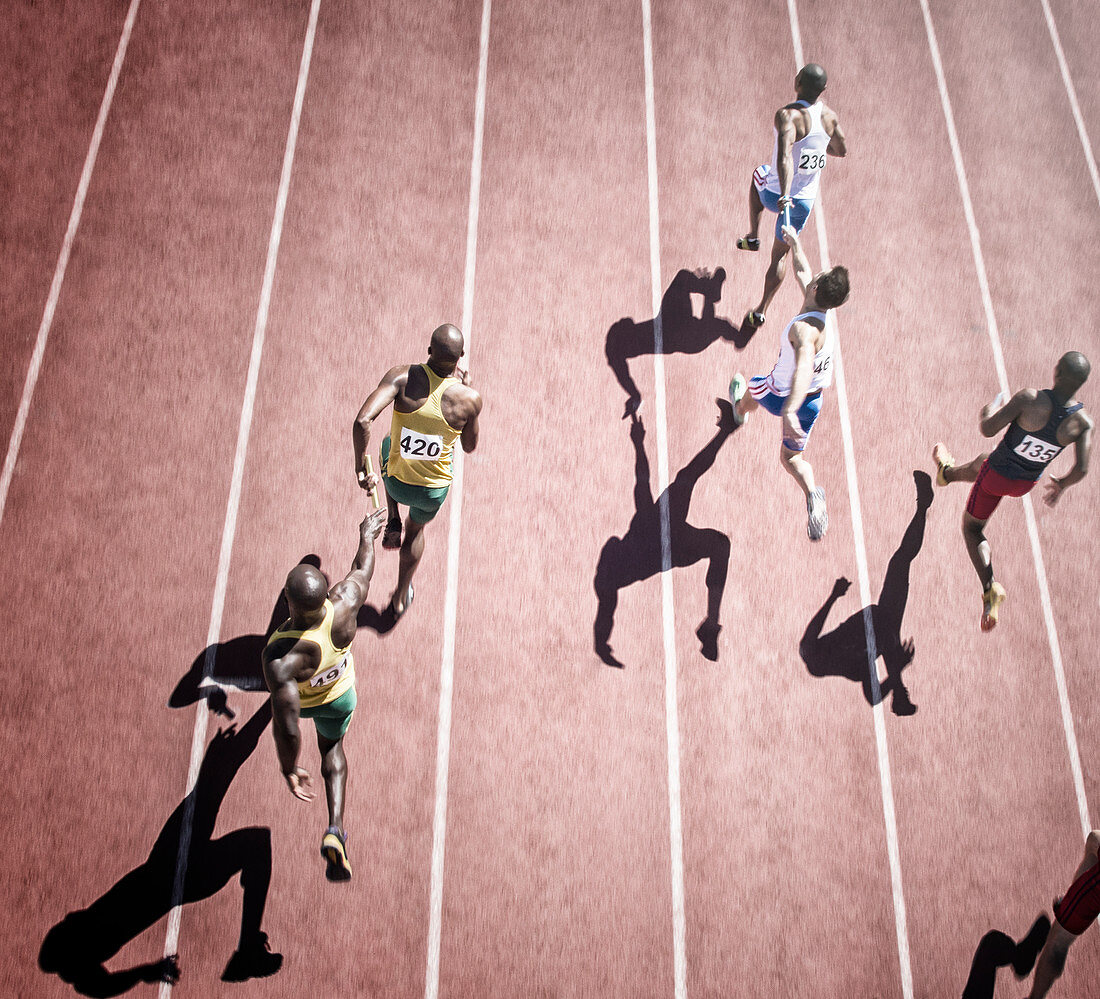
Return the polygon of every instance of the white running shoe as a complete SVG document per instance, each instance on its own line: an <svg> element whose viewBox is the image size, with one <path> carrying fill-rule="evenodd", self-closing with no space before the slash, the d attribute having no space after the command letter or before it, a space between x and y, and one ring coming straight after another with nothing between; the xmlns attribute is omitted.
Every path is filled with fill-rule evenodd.
<svg viewBox="0 0 1100 999"><path fill-rule="evenodd" d="M738 404L745 394L747 389L747 384L746 380L742 374L738 371L729 384L728 393L728 397L733 409L733 420L735 427L739 427L744 424L746 416L738 413Z"/></svg>
<svg viewBox="0 0 1100 999"><path fill-rule="evenodd" d="M807 509L808 513L807 528L808 536L811 541L818 541L825 535L828 525L828 515L823 487L818 487L807 497Z"/></svg>

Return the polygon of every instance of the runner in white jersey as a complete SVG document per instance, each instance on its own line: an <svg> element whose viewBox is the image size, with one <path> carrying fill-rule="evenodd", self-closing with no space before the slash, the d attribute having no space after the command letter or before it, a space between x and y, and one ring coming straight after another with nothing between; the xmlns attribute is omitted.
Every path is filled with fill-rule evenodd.
<svg viewBox="0 0 1100 999"><path fill-rule="evenodd" d="M804 66L795 79L797 100L777 111L774 120L775 139L771 161L756 168L749 189L750 232L736 241L739 249L757 251L760 247L760 219L765 208L777 214L770 264L765 277L763 294L758 306L746 314L742 329L753 330L764 324L766 311L784 278L788 248L782 237L782 227L787 223L800 233L808 218L819 189L820 177L828 155L843 157L847 152L846 141L835 113L819 99L827 83L825 69L812 63Z"/></svg>
<svg viewBox="0 0 1100 999"><path fill-rule="evenodd" d="M795 277L804 293L804 302L799 314L787 325L782 338L779 357L770 373L746 380L741 373L736 374L729 386L729 396L734 409L734 421L740 427L750 412L760 407L782 418L781 465L797 481L805 496L807 508L807 534L812 541L820 540L827 530L828 520L824 489L816 484L812 467L804 455L809 435L820 412L822 391L832 384L834 336L827 320L827 311L842 305L849 295L849 281L847 269L839 265L814 275L793 226L783 226L782 234L793 254Z"/></svg>

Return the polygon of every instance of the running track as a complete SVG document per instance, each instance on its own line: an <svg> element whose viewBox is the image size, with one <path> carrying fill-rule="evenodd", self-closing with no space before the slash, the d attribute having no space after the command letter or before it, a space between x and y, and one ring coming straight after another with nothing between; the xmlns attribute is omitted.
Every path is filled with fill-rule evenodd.
<svg viewBox="0 0 1100 999"><path fill-rule="evenodd" d="M312 551L331 575L346 572L364 503L351 475L350 422L385 367L418 358L438 321L465 322L473 378L487 399L482 443L430 535L414 608L392 633L358 637L360 711L349 736L352 885L329 886L316 853L324 806L295 803L280 780L268 731L225 794L215 830L270 829L273 873L262 926L285 963L273 978L223 986L242 911L237 881L181 911L179 996L324 994L346 996L946 996L959 994L980 936L995 927L1018 937L1068 880L1099 798L1100 710L1090 674L1097 643L1097 491L1090 477L1052 510L1035 503L1036 550L1023 503L1006 503L990 529L996 565L1011 597L995 634L978 634L976 585L957 530L964 491L939 491L922 515L913 475L942 437L959 457L978 450L977 411L999 388L995 341L1010 385L1046 384L1056 356L1072 346L1100 359L1100 197L1081 136L1100 137L1100 96L1087 3L1049 2L1079 107L1076 119L1041 0L989 5L855 0L845 5L658 3L639 3L414 5L333 0L207 4L14 4L2 14L0 294L6 324L0 374L0 441L20 440L0 519L0 577L10 613L3 734L11 790L3 818L2 992L26 997L72 994L36 963L46 931L143 863L188 786L189 762L228 720L192 704L208 641L224 643L219 668L255 687L255 652L287 568ZM641 462L603 346L616 322L646 323L679 269L726 267L719 313L735 323L758 293L764 260L735 252L750 169L768 152L770 117L797 70L796 38L804 58L825 64L852 153L830 164L820 207L831 259L851 268L854 294L839 316L844 382L829 396L811 453L832 511L826 543L810 547L796 494L775 462L777 429L761 419L711 450L715 404L733 370L765 371L775 353L775 329L685 354L690 323L664 323L665 356L629 360L643 397ZM687 524L710 531L699 553L729 560L716 663L703 658L695 631L706 612L706 558L661 576L657 510L628 554L646 578L620 590L611 643L623 671L594 655L595 569L607 539L628 533L638 481L655 498L699 454L710 462L692 491ZM876 603L879 648L915 648L902 676L916 714L868 706L862 607ZM1084 997L1100 978L1100 950L1093 930L1073 951L1059 994ZM162 955L170 920L159 916L108 964L119 970ZM85 164L128 14L136 11L94 164ZM264 702L260 691L228 690L238 730ZM802 642L839 577L853 582L828 610L821 642ZM386 603L397 565L381 556L371 603ZM84 206L58 283L74 198ZM771 310L777 321L797 304L790 281ZM1045 617L1035 551L1044 563L1052 613ZM672 505L673 551L691 533Z"/></svg>

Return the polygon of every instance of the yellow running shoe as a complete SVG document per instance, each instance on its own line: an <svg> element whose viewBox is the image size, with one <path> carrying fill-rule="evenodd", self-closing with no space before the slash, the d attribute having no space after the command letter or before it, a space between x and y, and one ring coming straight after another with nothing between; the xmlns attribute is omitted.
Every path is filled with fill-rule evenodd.
<svg viewBox="0 0 1100 999"><path fill-rule="evenodd" d="M944 474L946 470L954 466L954 459L947 450L944 444L939 442L934 445L933 452L933 458L937 466L936 482L938 486L944 486L948 484Z"/></svg>
<svg viewBox="0 0 1100 999"><path fill-rule="evenodd" d="M1006 600L1006 589L999 583L994 581L991 585L983 594L983 612L981 620L981 631L986 632L991 631L997 624L1000 605Z"/></svg>
<svg viewBox="0 0 1100 999"><path fill-rule="evenodd" d="M329 826L322 840L321 853L326 862L326 878L331 881L347 881L351 879L352 871L346 848L346 835L338 827Z"/></svg>

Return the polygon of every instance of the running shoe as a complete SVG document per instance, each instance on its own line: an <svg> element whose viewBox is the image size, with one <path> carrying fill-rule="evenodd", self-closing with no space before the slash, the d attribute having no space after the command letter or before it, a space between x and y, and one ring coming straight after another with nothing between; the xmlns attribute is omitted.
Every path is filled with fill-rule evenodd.
<svg viewBox="0 0 1100 999"><path fill-rule="evenodd" d="M933 458L937 467L936 482L938 486L946 486L948 483L944 474L946 470L954 466L954 460L942 442L939 442L934 445L933 452Z"/></svg>
<svg viewBox="0 0 1100 999"><path fill-rule="evenodd" d="M735 374L729 385L728 392L729 400L733 409L733 421L735 426L739 427L743 425L747 416L738 412L738 404L745 394L747 389L747 383L743 375L739 372Z"/></svg>
<svg viewBox="0 0 1100 999"><path fill-rule="evenodd" d="M347 837L345 833L336 826L329 826L322 840L321 853L326 862L326 878L331 881L338 882L351 880L352 871L346 848Z"/></svg>
<svg viewBox="0 0 1100 999"><path fill-rule="evenodd" d="M826 506L824 489L818 486L807 498L807 510L808 514L807 527L808 536L811 541L818 541L825 535L828 525L828 514Z"/></svg>
<svg viewBox="0 0 1100 999"><path fill-rule="evenodd" d="M1006 600L1006 590L1000 583L994 581L991 585L983 594L983 612L981 620L981 631L986 632L991 631L997 625L1000 605Z"/></svg>

